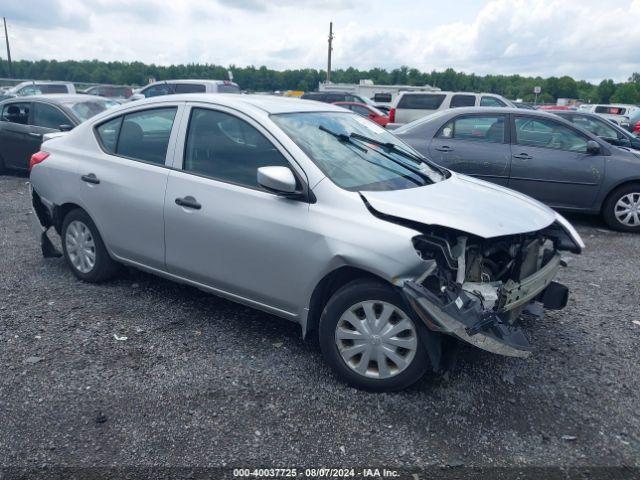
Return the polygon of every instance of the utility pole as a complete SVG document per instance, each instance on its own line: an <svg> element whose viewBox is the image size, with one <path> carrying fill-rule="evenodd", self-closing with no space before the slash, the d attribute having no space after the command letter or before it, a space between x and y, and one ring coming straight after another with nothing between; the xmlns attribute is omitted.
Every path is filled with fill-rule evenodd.
<svg viewBox="0 0 640 480"><path fill-rule="evenodd" d="M8 34L7 27L6 17L3 17L4 27L5 37L6 41L6 45L8 64L8 74L10 78L11 76L12 64L10 50L9 42L9 38Z"/></svg>
<svg viewBox="0 0 640 480"><path fill-rule="evenodd" d="M331 68L332 46L332 41L334 37L332 27L332 22L330 22L330 27L328 41L328 62L327 66L326 83L330 83L331 79Z"/></svg>

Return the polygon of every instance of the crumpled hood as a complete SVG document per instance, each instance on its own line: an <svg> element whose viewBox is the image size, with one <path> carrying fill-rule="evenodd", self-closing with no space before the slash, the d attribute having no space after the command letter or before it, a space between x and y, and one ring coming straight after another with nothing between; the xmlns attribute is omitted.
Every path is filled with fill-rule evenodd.
<svg viewBox="0 0 640 480"><path fill-rule="evenodd" d="M540 230L552 224L556 219L556 213L541 203L529 197L509 189L477 179L452 172L451 177L443 181L422 187L392 191L366 191L360 192L374 210L384 214L429 225L437 225L458 230L486 238L530 232Z"/></svg>

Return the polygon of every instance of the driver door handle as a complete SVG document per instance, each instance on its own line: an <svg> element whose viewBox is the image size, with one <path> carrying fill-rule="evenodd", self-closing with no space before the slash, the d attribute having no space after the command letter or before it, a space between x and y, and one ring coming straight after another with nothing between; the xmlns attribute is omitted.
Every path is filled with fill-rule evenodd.
<svg viewBox="0 0 640 480"><path fill-rule="evenodd" d="M33 132L28 132L28 135L34 137L38 138L42 138L43 136L42 134Z"/></svg>
<svg viewBox="0 0 640 480"><path fill-rule="evenodd" d="M198 210L202 207L200 203L198 203L196 199L194 197L190 196L185 196L187 197L180 198L176 198L175 201L176 204L182 207L187 208Z"/></svg>
<svg viewBox="0 0 640 480"><path fill-rule="evenodd" d="M435 150L443 152L448 152L453 151L453 148L449 146L445 145L442 146L436 147L435 146Z"/></svg>
<svg viewBox="0 0 640 480"><path fill-rule="evenodd" d="M91 173L90 174L84 175L81 176L81 179L85 182L93 184L98 184L101 182L100 181L96 176L95 174Z"/></svg>
<svg viewBox="0 0 640 480"><path fill-rule="evenodd" d="M524 153L520 153L522 154L514 154L513 157L514 158L525 160L528 160L534 158L528 154Z"/></svg>

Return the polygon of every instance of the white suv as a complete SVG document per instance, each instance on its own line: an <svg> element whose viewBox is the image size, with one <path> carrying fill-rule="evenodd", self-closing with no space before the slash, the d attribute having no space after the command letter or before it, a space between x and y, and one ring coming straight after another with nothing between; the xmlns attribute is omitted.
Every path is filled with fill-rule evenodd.
<svg viewBox="0 0 640 480"><path fill-rule="evenodd" d="M441 110L458 107L482 106L491 107L516 107L510 101L499 95L486 93L450 92L441 91L439 92L401 92L396 98L392 105L389 115L390 119L389 128L395 128L399 126L413 121Z"/></svg>

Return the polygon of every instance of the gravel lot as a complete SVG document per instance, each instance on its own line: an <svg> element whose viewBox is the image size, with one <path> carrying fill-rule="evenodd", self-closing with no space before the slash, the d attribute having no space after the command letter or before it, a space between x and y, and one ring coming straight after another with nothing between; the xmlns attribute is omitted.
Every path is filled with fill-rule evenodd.
<svg viewBox="0 0 640 480"><path fill-rule="evenodd" d="M575 257L560 277L573 291L568 308L529 325L536 352L527 360L503 358L471 348L462 348L456 368L446 376L428 376L410 390L396 394L370 394L351 389L338 381L323 362L316 342L303 341L295 324L138 271L127 270L115 281L97 286L78 282L60 259L43 259L28 226L29 199L24 188L27 177L0 175L0 461L0 465L33 468L44 466L363 466L571 466L640 465L640 316L638 297L640 274L640 236L610 232L594 219L571 216L588 246L585 254Z"/></svg>

